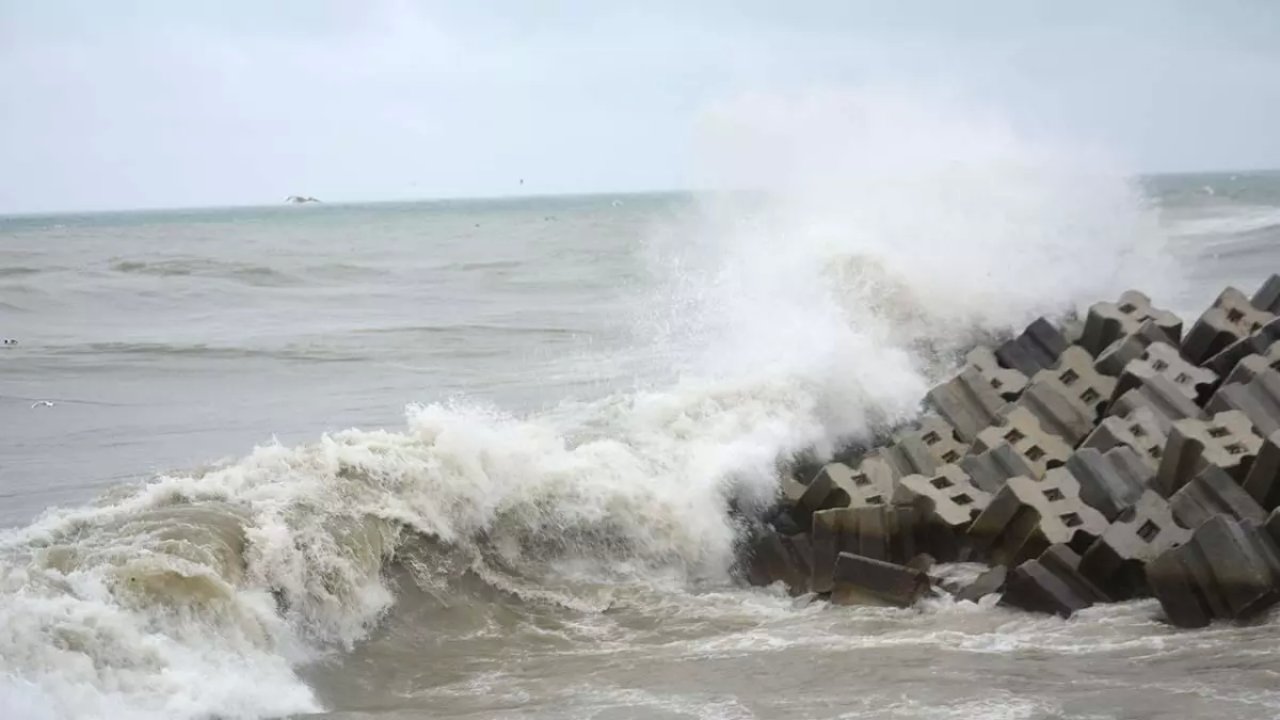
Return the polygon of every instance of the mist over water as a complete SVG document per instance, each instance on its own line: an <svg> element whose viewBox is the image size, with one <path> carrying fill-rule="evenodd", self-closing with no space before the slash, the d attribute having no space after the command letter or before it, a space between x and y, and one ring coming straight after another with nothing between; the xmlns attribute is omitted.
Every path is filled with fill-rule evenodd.
<svg viewBox="0 0 1280 720"><path fill-rule="evenodd" d="M840 717L1095 717L1137 701L1130 687L1177 683L1188 647L1240 643L1261 660L1217 688L1228 717L1261 717L1278 699L1262 682L1275 634L1218 628L1173 636L1154 623L1150 602L1094 610L1069 623L935 600L918 612L795 606L777 592L741 589L730 575L740 531L729 507L765 508L777 492L778 459L866 438L917 415L925 392L975 340L1015 330L1038 314L1059 315L1134 286L1186 313L1228 281L1251 286L1276 264L1259 208L1280 208L1280 191L1265 178L1227 181L1263 188L1247 203L1149 187L1090 150L1027 136L958 102L871 93L741 97L706 114L703 173L727 193L1 219L0 279L4 332L22 341L3 355L0 432L18 441L0 480L11 528L0 533L0 714L9 717L267 717L329 711L338 716ZM1036 683L1005 681L1028 656L1056 658L1063 675ZM847 683L794 695L816 653ZM1248 262L1215 264L1198 254L1207 245L1219 256L1238 246ZM1148 672L1110 686L1090 666L1137 672Z"/></svg>

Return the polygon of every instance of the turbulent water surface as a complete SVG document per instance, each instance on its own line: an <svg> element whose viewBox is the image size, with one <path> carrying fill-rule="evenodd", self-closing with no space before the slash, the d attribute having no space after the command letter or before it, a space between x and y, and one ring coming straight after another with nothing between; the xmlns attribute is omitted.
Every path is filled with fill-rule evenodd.
<svg viewBox="0 0 1280 720"><path fill-rule="evenodd" d="M1135 183L1120 175L1010 167L977 176L962 163L911 176L748 197L656 195L0 218L0 336L18 341L0 348L0 573L0 718L520 717L669 718L1266 718L1280 715L1280 634L1274 621L1180 633L1161 625L1153 601L1095 607L1068 621L941 599L910 610L832 608L737 584L731 571L739 532L728 507L764 508L777 490L777 459L866 437L917 414L923 393L972 342L1018 327L1039 313L1061 313L1136 285L1189 318L1227 282L1250 290L1280 264L1280 177L1265 174L1162 177Z"/></svg>

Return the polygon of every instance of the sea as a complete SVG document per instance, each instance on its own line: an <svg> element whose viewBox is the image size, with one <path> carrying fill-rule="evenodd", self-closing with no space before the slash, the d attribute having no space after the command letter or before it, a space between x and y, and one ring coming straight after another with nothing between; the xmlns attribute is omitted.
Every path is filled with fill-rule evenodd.
<svg viewBox="0 0 1280 720"><path fill-rule="evenodd" d="M1243 719L1280 717L1280 624L1275 617L1190 631L1167 627L1154 600L1096 606L1065 620L934 595L909 609L839 607L742 582L737 562L746 520L767 511L794 462L870 442L921 415L924 392L954 369L968 347L1012 334L1040 314L1058 320L1136 287L1191 323L1226 284L1250 292L1280 266L1280 172L1148 176L1028 166L939 165L934 172L746 191L572 196L0 216L0 717L6 720L308 718L379 720L422 718L744 719L753 718Z"/></svg>

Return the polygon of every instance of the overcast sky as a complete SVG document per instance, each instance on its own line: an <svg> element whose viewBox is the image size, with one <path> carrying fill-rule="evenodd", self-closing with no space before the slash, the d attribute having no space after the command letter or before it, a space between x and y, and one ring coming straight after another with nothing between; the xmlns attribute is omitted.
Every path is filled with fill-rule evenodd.
<svg viewBox="0 0 1280 720"><path fill-rule="evenodd" d="M1030 131L1071 137L1105 148L1137 171L1280 168L1280 2L1269 0L1055 2L651 0L645 2L497 0L314 0L187 2L128 0L0 0L0 212L273 203L292 193L347 200L680 188L688 186L696 125L709 107L742 93L787 93L810 87L946 88Z"/></svg>

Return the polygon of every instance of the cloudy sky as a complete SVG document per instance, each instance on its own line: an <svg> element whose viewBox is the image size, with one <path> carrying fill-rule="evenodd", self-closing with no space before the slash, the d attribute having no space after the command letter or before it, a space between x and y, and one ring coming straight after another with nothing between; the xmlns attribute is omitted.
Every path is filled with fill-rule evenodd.
<svg viewBox="0 0 1280 720"><path fill-rule="evenodd" d="M907 94L945 91L1023 128L1103 148L1135 171L1280 168L1280 4L1269 0L1086 2L1000 2L808 0L654 0L624 3L605 0L366 0L171 2L167 0L0 0L0 212L274 203L293 192L346 200L687 188L700 124L708 109L742 94L787 96L810 88L896 88Z"/></svg>

